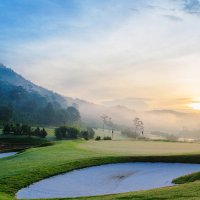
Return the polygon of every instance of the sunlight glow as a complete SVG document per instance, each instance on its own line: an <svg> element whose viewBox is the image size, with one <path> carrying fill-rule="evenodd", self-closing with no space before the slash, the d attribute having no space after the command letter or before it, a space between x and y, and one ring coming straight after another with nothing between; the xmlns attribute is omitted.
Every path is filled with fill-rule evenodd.
<svg viewBox="0 0 200 200"><path fill-rule="evenodd" d="M192 103L188 105L194 110L200 110L200 102L195 102L197 103Z"/></svg>

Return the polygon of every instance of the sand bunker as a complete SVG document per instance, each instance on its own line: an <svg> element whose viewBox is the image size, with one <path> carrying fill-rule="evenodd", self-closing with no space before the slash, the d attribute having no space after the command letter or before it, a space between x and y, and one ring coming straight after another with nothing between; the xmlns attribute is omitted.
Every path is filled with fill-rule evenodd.
<svg viewBox="0 0 200 200"><path fill-rule="evenodd" d="M99 166L91 167L79 170L75 170L71 172L56 176L45 179L20 190L17 194L17 198L21 199L26 198L56 198L69 197L92 196L97 195L110 194L133 191L141 190L145 190L167 186L173 185L171 182L174 178L191 173L195 172L200 171L200 165L198 164L165 163L144 163L128 163L110 164Z"/></svg>

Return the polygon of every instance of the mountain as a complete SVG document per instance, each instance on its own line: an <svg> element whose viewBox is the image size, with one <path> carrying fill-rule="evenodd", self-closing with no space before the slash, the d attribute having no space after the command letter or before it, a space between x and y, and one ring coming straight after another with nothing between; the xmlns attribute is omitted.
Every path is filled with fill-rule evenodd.
<svg viewBox="0 0 200 200"><path fill-rule="evenodd" d="M93 127L102 127L102 120L101 116L104 115L105 115L109 116L107 117L112 119L112 122L115 126L115 128L121 128L125 126L128 126L132 124L132 120L136 117L136 113L135 111L124 106L117 105L115 106L107 106L93 103L78 99L74 99L72 100L73 104L77 105L79 112L80 110L82 120L86 123Z"/></svg>
<svg viewBox="0 0 200 200"><path fill-rule="evenodd" d="M185 113L172 110L152 110L150 111L146 111L147 114L160 114L158 115L167 114L173 115L179 117L180 117L188 115L188 113Z"/></svg>
<svg viewBox="0 0 200 200"><path fill-rule="evenodd" d="M81 99L68 97L63 96L39 86L36 85L2 64L0 64L0 123L3 119L8 122L11 117L14 122L21 122L34 124L55 125L60 125L79 119L80 115L83 122L91 126L98 127L102 127L102 121L101 116L105 114L109 116L112 120L114 124L131 124L133 119L136 115L135 111L124 106L118 105L114 105L110 106L95 104Z"/></svg>
<svg viewBox="0 0 200 200"><path fill-rule="evenodd" d="M42 96L43 97L47 98L49 102L57 102L64 107L68 106L67 105L67 102L65 98L62 96L52 91L48 90L36 85L22 77L22 76L13 71L12 69L8 68L2 64L0 64L0 81L14 86L22 87L28 92L35 92Z"/></svg>
<svg viewBox="0 0 200 200"><path fill-rule="evenodd" d="M68 107L67 100L66 98L58 94L34 84L12 70L8 68L2 64L0 64L0 121L7 121L11 120L17 122L31 123L38 124L54 125L64 123L71 121L76 120L80 117L78 111L72 107Z"/></svg>

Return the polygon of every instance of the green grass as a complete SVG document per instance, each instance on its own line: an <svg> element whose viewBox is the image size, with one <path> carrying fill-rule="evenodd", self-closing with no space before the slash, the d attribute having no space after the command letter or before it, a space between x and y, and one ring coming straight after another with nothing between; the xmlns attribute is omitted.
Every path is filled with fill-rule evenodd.
<svg viewBox="0 0 200 200"><path fill-rule="evenodd" d="M1 159L0 162L0 200L13 200L16 192L20 189L30 184L50 176L89 166L98 165L107 163L128 162L172 162L195 163L200 163L200 154L190 155L152 156L144 155L137 155L133 156L129 154L119 156L112 153L101 153L82 148L81 145L86 142L78 141L59 141L55 145L42 148L32 148L21 153L10 157ZM86 199L95 200L125 199L157 200L172 199L200 199L200 182L198 181L172 187L168 187L146 191L134 192L122 194L101 196L100 197L76 198L79 199ZM182 183L200 179L200 175L198 172L195 179L182 179ZM189 176L191 177L195 175L194 174Z"/></svg>
<svg viewBox="0 0 200 200"><path fill-rule="evenodd" d="M81 148L97 152L101 152L103 154L111 153L117 155L164 155L183 154L200 154L200 143L192 143L161 141L145 141L137 140L109 141L95 141L91 140L86 143L79 144Z"/></svg>

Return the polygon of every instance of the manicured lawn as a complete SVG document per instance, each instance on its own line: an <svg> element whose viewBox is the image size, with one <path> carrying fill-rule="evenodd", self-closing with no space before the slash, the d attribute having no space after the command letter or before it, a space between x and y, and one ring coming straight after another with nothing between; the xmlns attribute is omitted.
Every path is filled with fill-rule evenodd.
<svg viewBox="0 0 200 200"><path fill-rule="evenodd" d="M38 148L34 148L27 150L24 152L11 157L0 159L0 200L13 200L16 192L20 189L32 183L47 177L68 171L89 166L98 165L106 163L127 162L143 161L144 162L183 162L200 163L200 154L193 154L164 156L147 156L146 152L142 155L136 151L135 156L133 156L132 152L118 156L118 152L111 151L106 153L98 152L93 149L92 150L87 148L87 144L91 145L91 141L87 142L77 141L61 141L52 146ZM200 199L200 182L194 182L174 187L170 187L152 190L113 195L107 195L107 196L83 198L82 199L122 199L143 199L147 200L162 199ZM200 174L194 175L192 180L200 179ZM190 180L188 177L181 181L186 182ZM170 147L171 143L167 142L163 142L163 144L167 143ZM155 149L156 146L153 142ZM173 144L179 144L178 142Z"/></svg>
<svg viewBox="0 0 200 200"><path fill-rule="evenodd" d="M179 142L149 141L134 141L136 140L130 141L123 141L95 141L91 140L86 143L83 143L79 145L81 148L97 152L100 152L104 154L111 153L117 155L166 155L177 154L181 154L185 153L186 154L190 153L195 154L200 154L200 143L187 143Z"/></svg>

